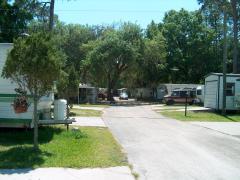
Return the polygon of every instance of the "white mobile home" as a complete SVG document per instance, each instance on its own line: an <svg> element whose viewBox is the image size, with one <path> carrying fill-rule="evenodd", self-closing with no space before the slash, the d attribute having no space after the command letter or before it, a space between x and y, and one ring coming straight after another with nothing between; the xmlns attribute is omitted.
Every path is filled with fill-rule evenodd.
<svg viewBox="0 0 240 180"><path fill-rule="evenodd" d="M223 85L223 74L221 73L212 73L205 77L205 92L204 103L204 107L211 108L217 110L221 110L222 108ZM240 74L227 74L226 77L226 110L239 110L240 108Z"/></svg>
<svg viewBox="0 0 240 180"><path fill-rule="evenodd" d="M32 125L33 111L33 105L32 101L30 97L28 98L30 104L27 110L27 112L21 113L16 113L12 105L16 97L16 93L15 88L18 88L17 84L13 83L8 79L4 79L1 77L2 71L3 68L7 57L8 52L10 51L13 46L11 43L0 43L0 127L31 127ZM38 104L38 109L41 113L41 119L50 119L50 115L51 105L53 103L54 97L53 93L48 93L50 94L41 98Z"/></svg>

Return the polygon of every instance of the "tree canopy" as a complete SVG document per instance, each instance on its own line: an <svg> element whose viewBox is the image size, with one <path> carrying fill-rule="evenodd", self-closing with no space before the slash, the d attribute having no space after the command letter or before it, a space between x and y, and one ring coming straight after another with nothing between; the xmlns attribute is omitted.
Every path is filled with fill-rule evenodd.
<svg viewBox="0 0 240 180"><path fill-rule="evenodd" d="M95 83L102 82L105 84L101 84L108 87L108 95L109 95L108 99L111 100L111 91L114 87L124 71L126 71L130 66L134 65L137 55L137 48L136 44L138 44L138 37L140 29L138 29L135 25L129 24L124 24L118 31L113 29L108 29L104 32L102 37L91 44L93 46L91 50L88 54L87 59L89 61L90 67L89 71L94 75ZM103 81L99 81L100 78Z"/></svg>
<svg viewBox="0 0 240 180"><path fill-rule="evenodd" d="M44 17L46 10L46 8L44 8L42 3L41 3L37 0L16 0L12 2L13 1L7 0L0 0L0 42L13 42L13 38L18 38L22 33L26 33L29 24L34 18L40 20Z"/></svg>

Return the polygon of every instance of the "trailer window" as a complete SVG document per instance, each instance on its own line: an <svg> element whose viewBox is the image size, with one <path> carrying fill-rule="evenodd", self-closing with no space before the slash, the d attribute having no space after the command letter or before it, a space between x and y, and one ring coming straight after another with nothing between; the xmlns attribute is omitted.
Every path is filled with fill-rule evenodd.
<svg viewBox="0 0 240 180"><path fill-rule="evenodd" d="M171 95L171 96L178 97L179 95L179 91L173 91Z"/></svg>
<svg viewBox="0 0 240 180"><path fill-rule="evenodd" d="M197 90L197 95L202 95L202 90Z"/></svg>
<svg viewBox="0 0 240 180"><path fill-rule="evenodd" d="M235 83L227 83L226 88L226 96L234 96L235 94Z"/></svg>
<svg viewBox="0 0 240 180"><path fill-rule="evenodd" d="M180 91L180 97L186 97L188 95L187 91Z"/></svg>
<svg viewBox="0 0 240 180"><path fill-rule="evenodd" d="M193 97L191 98L196 97L196 89L191 91L190 92L190 97Z"/></svg>

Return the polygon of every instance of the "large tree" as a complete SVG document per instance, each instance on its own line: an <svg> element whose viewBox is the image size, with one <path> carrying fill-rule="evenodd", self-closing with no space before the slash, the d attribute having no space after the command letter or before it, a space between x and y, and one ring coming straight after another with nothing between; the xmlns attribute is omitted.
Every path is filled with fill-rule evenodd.
<svg viewBox="0 0 240 180"><path fill-rule="evenodd" d="M143 71L144 79L148 85L149 86L154 88L155 87L164 79L163 74L164 76L164 70L166 66L166 42L164 38L161 33L158 33L155 37L154 36L152 40L148 39L145 40L145 47L143 53Z"/></svg>
<svg viewBox="0 0 240 180"><path fill-rule="evenodd" d="M14 43L13 49L10 52L7 58L5 66L4 66L2 75L4 78L8 78L19 85L20 87L28 90L31 95L33 99L34 105L34 119L33 117L34 125L34 148L38 150L38 117L37 106L39 98L52 90L53 84L54 81L58 80L61 70L61 65L64 60L64 56L56 47L51 39L50 35L42 33L37 33L30 36L26 38L18 38Z"/></svg>
<svg viewBox="0 0 240 180"><path fill-rule="evenodd" d="M189 12L183 9L178 12L173 10L167 13L164 18L163 23L163 35L167 42L167 60L168 66L167 70L170 75L170 80L175 83L177 82L182 83L197 83L201 82L206 74L213 71L218 71L219 67L219 63L215 57L212 47L212 43L215 36L213 31L204 24L203 18L201 14L197 12ZM179 72L175 72L171 70L177 68Z"/></svg>
<svg viewBox="0 0 240 180"><path fill-rule="evenodd" d="M87 70L86 68L82 68L83 60L86 56L86 52L81 48L83 44L95 39L95 34L92 28L87 26L69 24L71 25L65 25L57 21L56 25L56 29L53 30L55 40L59 43L59 48L64 52L66 56L66 60L63 65L63 69L64 73L61 79L58 83L58 90L60 97L67 99L69 103L72 103L70 97L76 97L77 95L79 83L83 81L82 77Z"/></svg>
<svg viewBox="0 0 240 180"><path fill-rule="evenodd" d="M240 20L239 22L240 16L240 2L237 0L231 0L232 13L233 23L233 36L234 40L233 45L234 43L233 58L233 73L240 73L240 58L238 57L239 53L239 37L238 39L239 29L240 29L239 26Z"/></svg>
<svg viewBox="0 0 240 180"><path fill-rule="evenodd" d="M28 24L35 18L37 19L41 19L46 9L44 8L42 3L41 3L37 0L16 0L13 2L9 0L0 0L0 42L13 42L13 39L18 37L22 35L21 34L26 32Z"/></svg>
<svg viewBox="0 0 240 180"><path fill-rule="evenodd" d="M104 85L108 87L108 100L112 100L112 91L115 87L121 76L127 69L134 65L137 55L138 55L136 46L139 42L139 35L140 29L136 26L132 24L125 24L118 30L110 29L106 30L101 38L96 41L91 43L93 49L89 53L87 58L90 65L90 69L89 70L92 75L93 73L94 80L95 78L95 83L101 82L105 83Z"/></svg>
<svg viewBox="0 0 240 180"><path fill-rule="evenodd" d="M239 38L238 40L239 34L239 25L240 17L239 19L240 13L240 2L236 0L198 0L198 3L202 5L201 9L207 18L206 18L212 25L214 18L217 23L215 23L215 31L218 24L218 32L220 32L220 35L218 36L216 41L222 38L223 36L223 30L222 25L224 12L229 17L228 19L228 23L233 25L232 26L232 30L233 38L232 65L232 72L235 73L240 73L240 68L239 47Z"/></svg>

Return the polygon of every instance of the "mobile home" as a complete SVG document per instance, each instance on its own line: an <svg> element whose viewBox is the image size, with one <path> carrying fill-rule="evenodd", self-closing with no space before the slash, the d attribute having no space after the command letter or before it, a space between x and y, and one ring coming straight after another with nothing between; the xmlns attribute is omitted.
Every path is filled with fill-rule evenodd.
<svg viewBox="0 0 240 180"><path fill-rule="evenodd" d="M8 79L3 79L1 76L2 72L7 56L8 52L12 49L13 45L14 44L8 43L0 43L0 127L32 127L33 123L32 121L33 117L33 106L32 99L29 95L29 93L26 95L30 98L28 98L28 103L29 105L26 112L22 112L20 113L15 110L14 111L13 103L17 96L15 89L18 88L17 84L16 84L12 82ZM41 98L38 103L38 108L40 116L40 120L47 120L51 119L51 106L54 100L54 95L53 93L49 93L49 94Z"/></svg>
<svg viewBox="0 0 240 180"><path fill-rule="evenodd" d="M223 74L221 73L212 73L205 77L205 92L204 103L204 107L211 108L217 110L221 110L222 108L223 87ZM227 74L226 77L226 110L239 110L240 108L240 74Z"/></svg>
<svg viewBox="0 0 240 180"><path fill-rule="evenodd" d="M97 103L98 93L98 88L92 86L87 84L79 84L78 100L78 104L81 103Z"/></svg>

